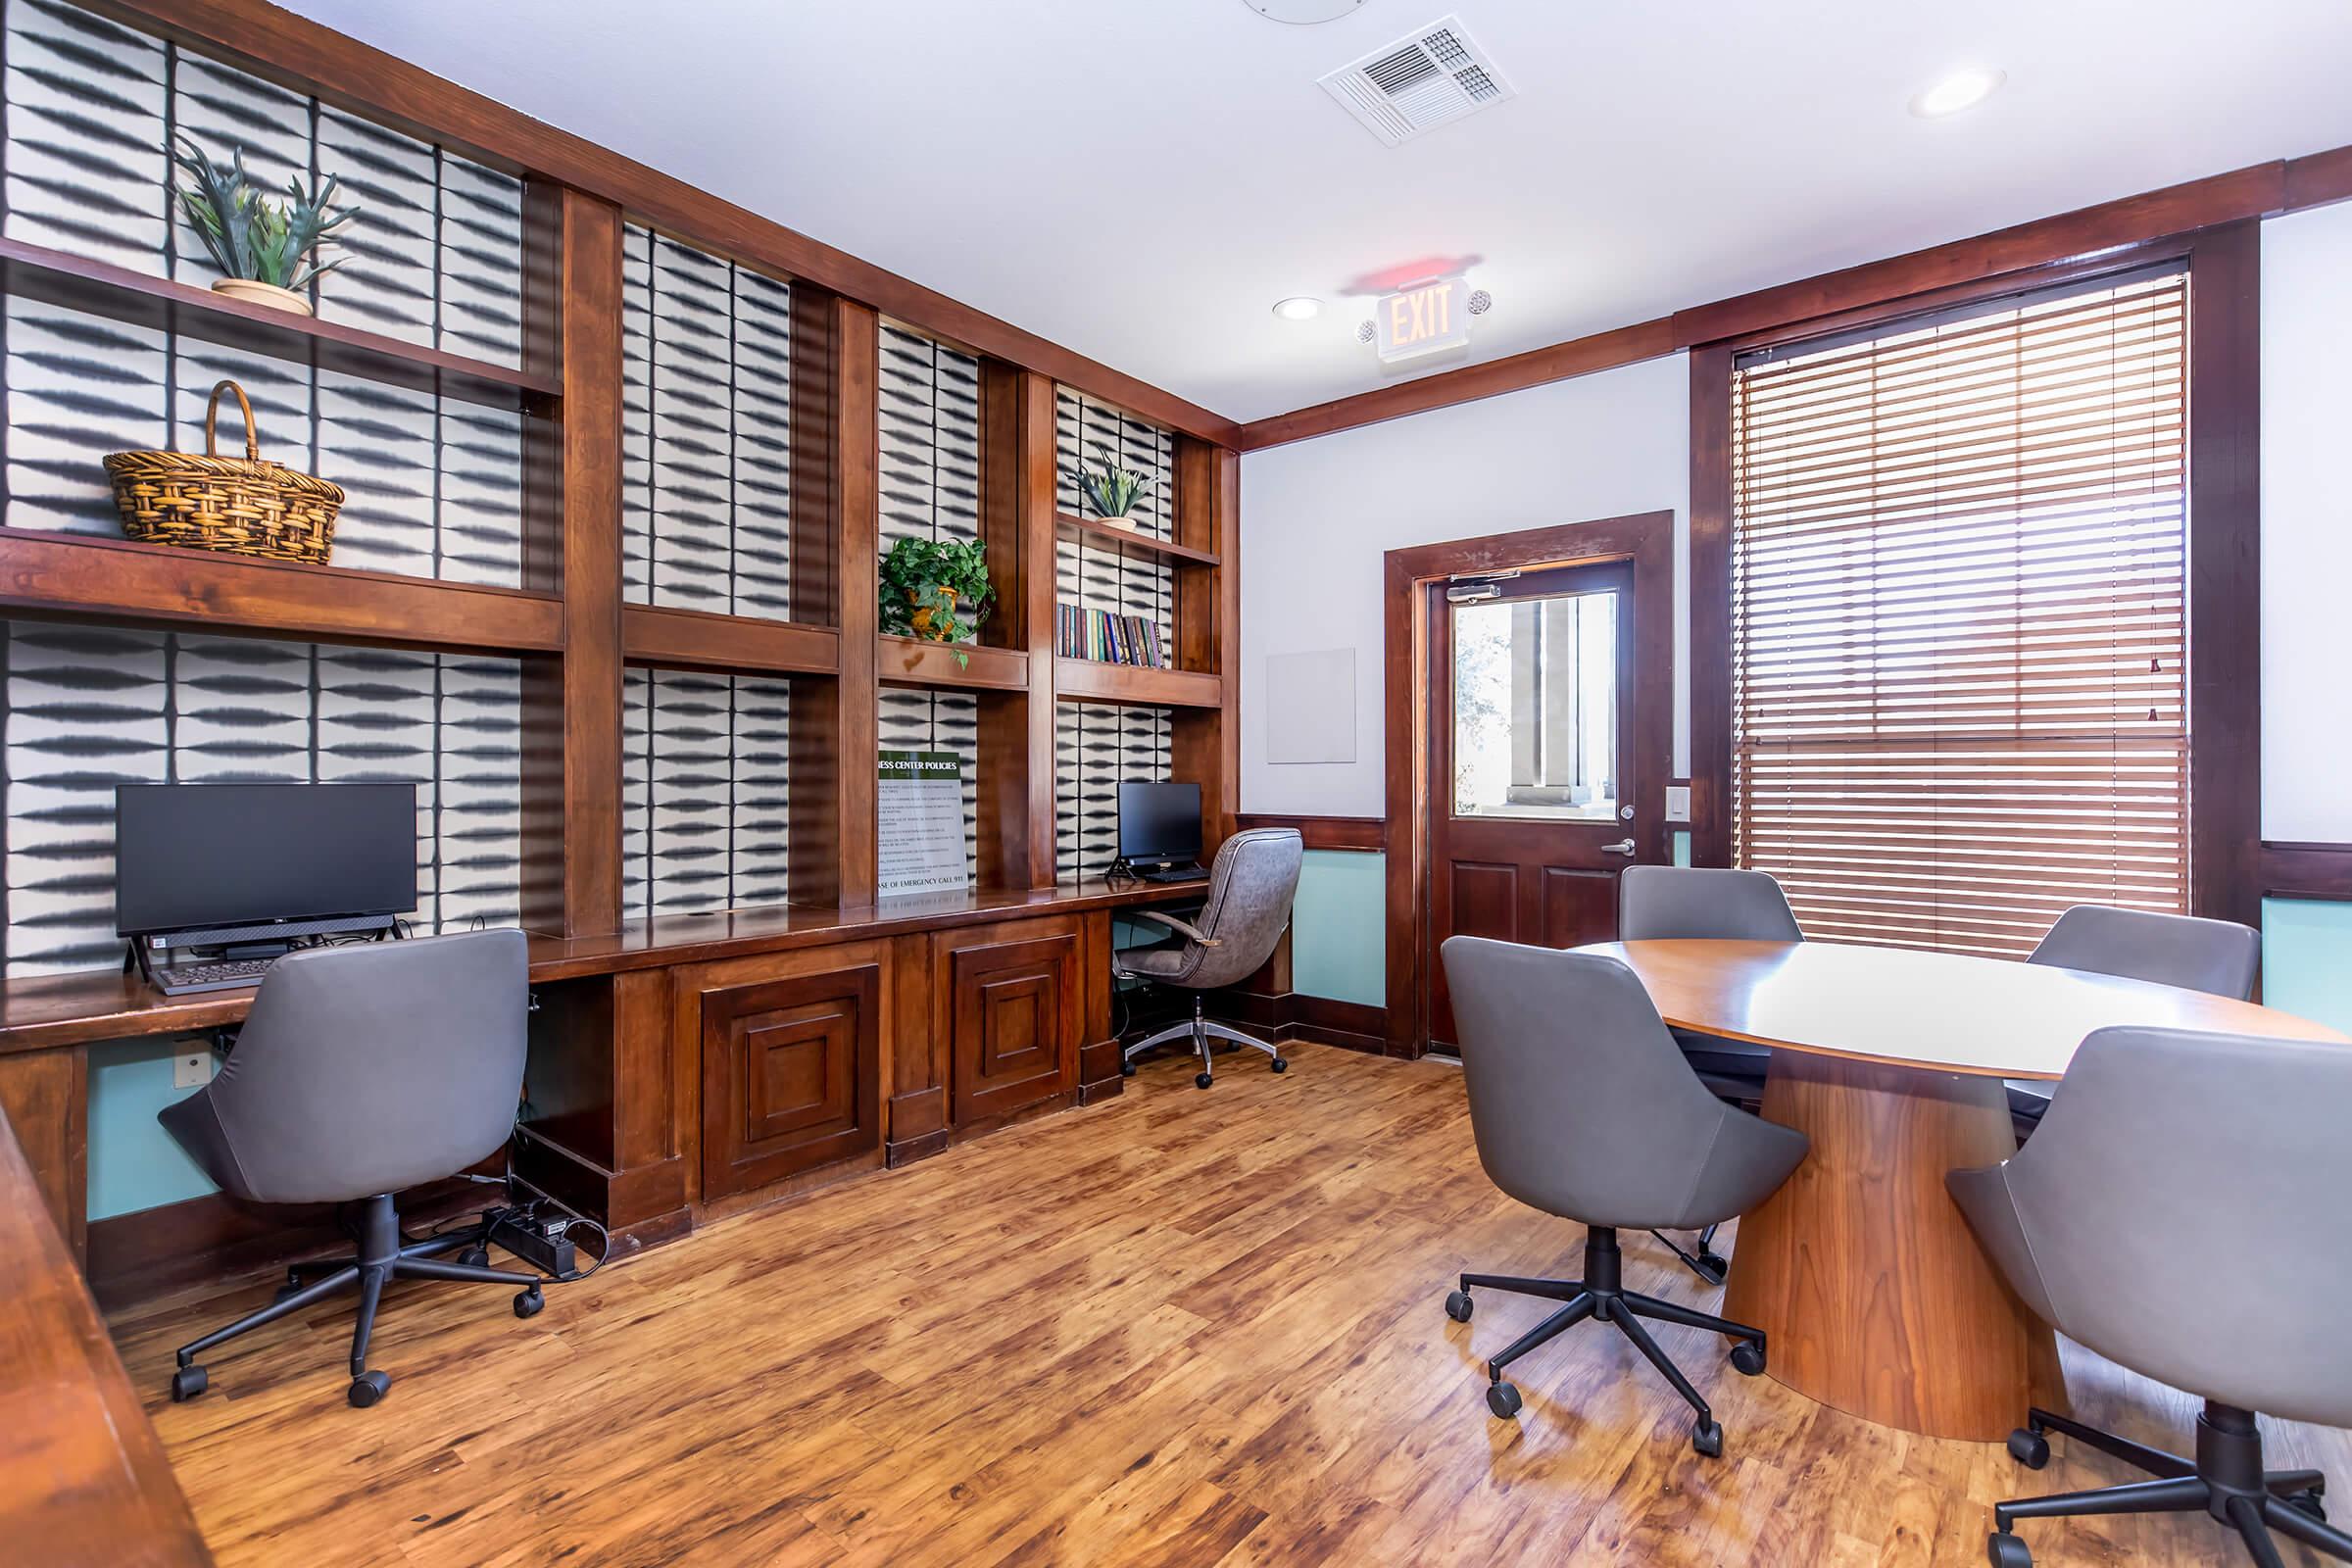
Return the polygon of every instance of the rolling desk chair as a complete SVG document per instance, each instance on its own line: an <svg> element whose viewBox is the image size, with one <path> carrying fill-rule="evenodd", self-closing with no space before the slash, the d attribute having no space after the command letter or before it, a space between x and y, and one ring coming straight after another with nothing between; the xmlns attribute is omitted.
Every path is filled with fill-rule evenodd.
<svg viewBox="0 0 2352 1568"><path fill-rule="evenodd" d="M2352 1358L2344 1353L2343 1300L2352 1291L2352 1233L2339 1200L2352 1183L2352 1143L2343 1132L2352 1098L2352 1051L2336 1044L2241 1037L2146 1027L2098 1029L2082 1043L2034 1140L1998 1166L1950 1172L1946 1185L1990 1257L2029 1307L2062 1334L2123 1366L2204 1398L2193 1460L2147 1447L2039 1408L2009 1441L2011 1454L2034 1470L2048 1462L2050 1430L2124 1460L2157 1478L2132 1485L1999 1503L1987 1551L1995 1568L2031 1568L2031 1550L2012 1529L2020 1519L2201 1510L2235 1530L2256 1564L2279 1565L2271 1530L2351 1562L2352 1538L2325 1524L2320 1471L2266 1472L2256 1413L2339 1427L2352 1425Z"/></svg>
<svg viewBox="0 0 2352 1568"><path fill-rule="evenodd" d="M1589 1317L1614 1325L1696 1411L1692 1445L1702 1456L1720 1456L1723 1434L1704 1399L1641 1324L1643 1317L1729 1336L1735 1369L1751 1377L1766 1369L1763 1331L1624 1289L1618 1229L1696 1228L1737 1217L1772 1195L1795 1169L1810 1146L1804 1134L1757 1118L1710 1094L1683 1056L1635 972L1615 958L1454 935L1441 948L1459 1035L1474 1138L1482 1165L1497 1187L1524 1204L1586 1225L1584 1278L1572 1282L1464 1273L1445 1308L1457 1323L1471 1319L1475 1289L1496 1289L1565 1303L1488 1362L1490 1410L1506 1419L1521 1409L1521 1394L1501 1376L1507 1364Z"/></svg>
<svg viewBox="0 0 2352 1568"><path fill-rule="evenodd" d="M372 1405L388 1392L389 1376L365 1364L383 1286L394 1277L516 1285L515 1315L534 1316L543 1304L541 1277L437 1258L458 1248L485 1259L480 1227L404 1244L392 1194L467 1170L505 1146L515 1120L524 1071L527 994L526 938L519 930L494 930L412 940L309 949L286 955L269 968L230 1056L208 1087L161 1110L157 1118L206 1174L236 1199L259 1203L363 1203L355 1254L315 1283L298 1286L296 1269L271 1304L179 1348L171 1394L175 1402L201 1396L209 1384L199 1353L347 1289L360 1293L347 1396L355 1406Z"/></svg>
<svg viewBox="0 0 2352 1568"><path fill-rule="evenodd" d="M1302 861L1302 838L1296 828L1263 828L1240 832L1226 839L1216 855L1198 925L1151 908L1134 908L1133 914L1167 926L1186 937L1182 946L1132 950L1114 955L1113 974L1186 988L1192 992L1193 1016L1123 1049L1120 1072L1132 1076L1137 1055L1177 1039L1189 1040L1201 1062L1196 1085L1205 1091L1214 1082L1209 1041L1214 1038L1267 1053L1277 1074L1289 1066L1278 1047L1203 1017L1203 992L1245 980L1268 959L1289 921Z"/></svg>

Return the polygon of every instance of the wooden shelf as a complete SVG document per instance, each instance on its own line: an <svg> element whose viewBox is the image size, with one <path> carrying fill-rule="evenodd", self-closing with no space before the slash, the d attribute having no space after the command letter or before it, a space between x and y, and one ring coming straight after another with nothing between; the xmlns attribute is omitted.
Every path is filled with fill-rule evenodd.
<svg viewBox="0 0 2352 1568"><path fill-rule="evenodd" d="M9 294L319 368L501 408L539 408L561 396L560 379L439 351L334 321L297 316L106 263L14 240L0 239L0 286Z"/></svg>
<svg viewBox="0 0 2352 1568"><path fill-rule="evenodd" d="M1056 530L1061 537L1089 545L1114 549L1124 554L1160 558L1179 565L1216 566L1221 564L1221 557L1168 540L1115 526L1102 520L1061 513L1056 514Z"/></svg>
<svg viewBox="0 0 2352 1568"><path fill-rule="evenodd" d="M946 645L937 642L885 634L877 638L877 678L882 684L1002 691L1026 691L1028 683L1029 656L1021 651L970 644ZM969 664L958 663L956 654L965 655Z"/></svg>
<svg viewBox="0 0 2352 1568"><path fill-rule="evenodd" d="M836 675L840 670L840 635L835 627L664 607L625 605L621 614L622 656L626 662L718 672Z"/></svg>
<svg viewBox="0 0 2352 1568"><path fill-rule="evenodd" d="M294 637L316 641L502 655L558 652L564 647L564 606L557 596L336 567L285 564L120 540L0 528L0 610L119 624L195 626L217 634Z"/></svg>
<svg viewBox="0 0 2352 1568"><path fill-rule="evenodd" d="M1122 665L1102 662L1062 658L1056 660L1055 682L1058 699L1165 707L1217 708L1222 704L1222 681L1217 675L1194 671Z"/></svg>

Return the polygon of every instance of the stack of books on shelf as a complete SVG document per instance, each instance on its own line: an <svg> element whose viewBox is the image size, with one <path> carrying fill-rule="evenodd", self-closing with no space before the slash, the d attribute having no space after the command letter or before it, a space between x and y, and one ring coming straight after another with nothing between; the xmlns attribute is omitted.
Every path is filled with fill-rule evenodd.
<svg viewBox="0 0 2352 1568"><path fill-rule="evenodd" d="M1057 654L1063 657L1152 668L1168 668L1159 626L1147 616L1057 606Z"/></svg>

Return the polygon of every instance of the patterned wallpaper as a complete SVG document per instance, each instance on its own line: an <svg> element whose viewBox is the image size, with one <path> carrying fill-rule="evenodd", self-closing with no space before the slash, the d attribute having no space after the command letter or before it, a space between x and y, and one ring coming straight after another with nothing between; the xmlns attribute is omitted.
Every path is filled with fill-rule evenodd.
<svg viewBox="0 0 2352 1568"><path fill-rule="evenodd" d="M634 668L625 671L623 722L623 918L786 903L788 684L785 680Z"/></svg>

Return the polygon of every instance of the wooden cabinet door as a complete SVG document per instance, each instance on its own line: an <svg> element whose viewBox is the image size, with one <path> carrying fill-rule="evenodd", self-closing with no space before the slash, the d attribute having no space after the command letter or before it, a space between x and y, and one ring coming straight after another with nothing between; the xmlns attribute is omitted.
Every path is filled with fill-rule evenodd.
<svg viewBox="0 0 2352 1568"><path fill-rule="evenodd" d="M805 1170L877 1149L883 1137L880 1110L881 965L871 963L701 992L704 1199L761 1187Z"/></svg>
<svg viewBox="0 0 2352 1568"><path fill-rule="evenodd" d="M968 936L946 951L953 1114L959 1127L1075 1091L1082 1018L1078 932L1069 929L1023 939L973 941Z"/></svg>

